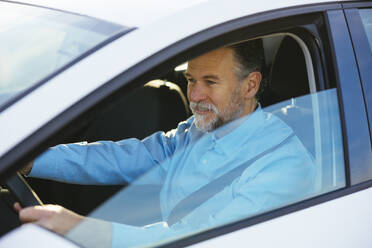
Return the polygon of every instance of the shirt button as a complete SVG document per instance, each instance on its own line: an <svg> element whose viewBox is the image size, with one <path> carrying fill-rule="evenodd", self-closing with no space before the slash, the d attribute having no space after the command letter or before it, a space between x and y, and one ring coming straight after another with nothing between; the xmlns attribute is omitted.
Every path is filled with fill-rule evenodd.
<svg viewBox="0 0 372 248"><path fill-rule="evenodd" d="M207 164L207 160L205 159L203 159L202 162L203 164Z"/></svg>

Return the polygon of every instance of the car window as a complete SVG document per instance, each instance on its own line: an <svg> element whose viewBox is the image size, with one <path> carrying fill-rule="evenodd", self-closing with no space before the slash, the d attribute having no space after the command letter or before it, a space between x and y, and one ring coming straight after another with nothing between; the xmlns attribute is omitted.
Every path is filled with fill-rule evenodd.
<svg viewBox="0 0 372 248"><path fill-rule="evenodd" d="M171 83L163 80L151 81L152 88L139 88L131 97L132 104L122 104L130 109L134 106L138 109L143 104L145 112L139 112L140 119L134 122L135 126L125 125L128 121L121 122L121 129L129 133L137 127L149 124L140 117L151 115L161 100L168 100L166 106L175 105L177 99L181 107L177 109L161 106L157 114L168 120L176 113L182 112L186 120L177 125L178 120L173 120L176 129L166 132L158 132L143 139L142 134L138 134L139 140L135 138L120 140L115 143L104 141L89 143L90 153L102 147L113 153L117 144L125 155L118 160L126 161L125 168L120 168L125 178L114 178L119 185L123 180L130 184L91 213L89 218L67 234L68 238L87 245L85 231L99 226L101 235L110 241L114 247L124 244L130 246L154 246L248 218L322 194L345 186L344 158L337 90L333 88L321 91L317 90L310 54L305 44L297 36L280 34L249 41L263 44L265 63L268 72L263 81L264 87L259 97L260 104L254 113L246 117L238 118L204 136L193 127L194 116L188 117L185 102L179 95L174 98L170 97ZM104 163L105 158L92 156L89 161L93 163ZM193 74L187 69L185 74L189 81L189 85L193 83ZM112 128L102 127L92 130L92 134L97 134L97 130L107 130ZM112 118L126 118L118 114L111 114ZM160 92L161 86L168 86L165 92ZM110 119L100 116L100 122ZM86 144L74 144L75 149ZM134 118L130 113L127 117Z"/></svg>
<svg viewBox="0 0 372 248"><path fill-rule="evenodd" d="M84 16L48 9L5 2L1 2L0 5L1 14L0 19L0 106L7 102L14 96L33 86L41 80L55 72L95 46L126 28L124 27Z"/></svg>
<svg viewBox="0 0 372 248"><path fill-rule="evenodd" d="M360 9L359 11L363 25L364 28L367 36L368 38L369 43L371 51L372 51L372 9Z"/></svg>

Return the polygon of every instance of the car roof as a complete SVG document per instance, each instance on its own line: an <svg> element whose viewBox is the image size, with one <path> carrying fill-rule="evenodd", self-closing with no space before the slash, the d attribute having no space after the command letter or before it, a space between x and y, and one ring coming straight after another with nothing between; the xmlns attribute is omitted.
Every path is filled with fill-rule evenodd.
<svg viewBox="0 0 372 248"><path fill-rule="evenodd" d="M139 0L131 1L111 0L99 1L95 0L89 1L61 0L21 0L19 2L67 11L97 18L127 26L138 27L151 23L157 20L172 16L176 14L184 13L192 16L194 8L200 9L206 11L213 11L217 14L227 11L231 8L239 8L240 5L247 5L242 3L247 0L230 0L227 4L226 0ZM242 14L247 15L268 11L276 9L302 5L325 3L334 3L337 1L321 0L287 0L283 1L271 0L260 0L251 4L252 8L246 9L242 9ZM199 14L203 13L198 11Z"/></svg>

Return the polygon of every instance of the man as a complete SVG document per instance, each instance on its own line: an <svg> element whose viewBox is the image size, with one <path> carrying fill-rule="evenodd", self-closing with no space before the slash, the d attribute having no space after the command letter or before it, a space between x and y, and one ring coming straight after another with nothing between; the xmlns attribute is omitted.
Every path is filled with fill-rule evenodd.
<svg viewBox="0 0 372 248"><path fill-rule="evenodd" d="M315 169L312 158L290 128L276 117L262 111L257 101L257 94L260 88L263 58L260 40L255 40L242 45L235 45L215 50L189 61L185 76L188 82L188 98L194 116L179 124L178 128L167 133L158 132L142 140L130 139L114 142L105 141L89 144L79 144L61 145L50 149L28 166L25 170L31 176L77 183L96 184L117 184L138 181L162 185L160 196L163 223L142 228L116 223L111 223L83 217L58 206L49 205L22 209L19 204L15 205L23 222L34 222L58 233L65 234L70 238L87 246L94 245L86 242L86 235L91 232L99 234L94 243L98 246L110 246L117 247L143 245L200 230L249 216L302 199L315 192ZM243 164L243 171L227 185L174 221L170 221L174 209L195 192ZM87 220L76 228L71 229L83 220Z"/></svg>

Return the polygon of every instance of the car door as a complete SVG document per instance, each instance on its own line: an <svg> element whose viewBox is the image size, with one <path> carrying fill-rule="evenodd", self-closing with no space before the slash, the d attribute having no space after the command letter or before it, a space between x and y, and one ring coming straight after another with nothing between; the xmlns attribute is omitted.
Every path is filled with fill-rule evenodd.
<svg viewBox="0 0 372 248"><path fill-rule="evenodd" d="M367 111L369 94L366 93L366 82L358 74L364 71L359 64L359 57L354 55L355 39L350 37L348 26L349 16L345 15L341 4L308 5L266 12L251 16L245 16L210 27L206 30L200 30L192 36L184 38L139 63L140 58L131 60L126 64L109 69L111 74L101 75L95 89L87 90L71 101L71 105L37 131L33 136L34 142L21 144L13 150L12 156L8 155L7 165L15 170L24 162L38 154L51 145L77 133L85 119L94 118L96 111L115 103L114 99L125 95L133 88L142 85L152 79L159 78L180 64L203 53L228 44L254 39L261 39L268 44L280 44L285 38L288 42L289 50L284 50L284 56L296 49L300 52L293 56L293 59L301 55L301 75L306 74L305 83L300 85L296 93L285 95L294 84L283 87L281 83L273 91L284 95L273 101L270 95L266 95L267 105L263 106L266 111L279 116L295 129L302 142L312 153L322 174L319 191L315 194L281 204L273 208L218 225L177 236L176 241L162 240L164 247L178 247L190 245L211 247L231 245L238 246L249 245L267 247L275 245L290 247L303 246L307 247L322 246L326 242L338 247L348 247L356 244L361 247L367 247L371 240L367 231L370 227L371 217L365 200L371 197L371 142ZM111 53L99 53L90 58L96 62L114 55L115 45L124 50L128 48L118 42L107 48ZM267 53L275 58L268 59L269 75L273 75L273 64L281 65L275 46L268 45L274 52ZM92 214L92 217L106 217L114 212L107 211L112 204L108 204ZM276 71L283 72L277 78L292 76L293 68L289 66ZM87 74L92 66L89 61L81 63L82 73ZM76 73L72 69L55 80L65 80ZM300 81L298 77L293 77L292 82ZM19 150L22 157L14 155ZM344 225L349 220L353 225ZM28 146L26 152L24 146Z"/></svg>
<svg viewBox="0 0 372 248"><path fill-rule="evenodd" d="M341 5L322 6L292 9L284 19L283 12L272 12L266 21L257 21L253 18L240 19L238 24L228 26L225 30L219 26L220 31L217 36L213 33L208 39L204 39L188 50L179 50L179 56L165 62L177 64L184 62L184 56L194 56L222 45L257 38L269 43L276 39L288 38L290 44L298 44L303 57L302 63L305 69L301 70L306 76L305 84L300 84L307 89L299 88L297 93L285 96L276 102L265 104L263 109L279 116L283 113L289 113L294 109L300 109L291 120L285 118L291 114L281 116L292 128L297 129L297 136L304 136L302 140L304 144L310 141L309 150L313 149L315 158L321 166L321 190L316 194L294 202L288 202L269 211L258 212L256 216L249 216L206 230L198 230L197 233L166 245L170 247L191 245L204 240L212 240L197 245L214 247L234 244L238 246L245 242L268 247L277 244L296 247L300 244L310 247L332 241L337 246L349 246L351 241L366 247L369 243L369 236L366 232L360 231L353 232L355 228L344 227L341 223L356 219L362 230L369 226L370 217L364 203L371 193L369 187L371 154L370 149L370 138L362 88L345 17ZM121 196L108 202L92 213L91 217L97 217L115 219L115 206L119 206L117 199ZM152 71L144 74L144 80L161 74L161 70L168 70L168 64L160 64L156 73ZM272 89L277 93L285 93L297 85L278 84L279 89ZM295 66L278 70L289 74L279 75L289 81ZM354 239L347 240L339 239L339 233L350 233ZM359 209L346 214L344 209L356 203ZM312 114L309 119L305 113L309 108ZM303 81L298 76L291 81ZM273 62L280 57L278 51ZM276 62L281 65L290 62ZM290 56L291 48L285 55ZM294 55L289 61L299 56ZM201 32L206 37L208 33ZM271 239L264 239L267 235ZM259 16L264 19L265 15ZM288 46L294 49L293 45ZM305 129L302 135L301 130Z"/></svg>

